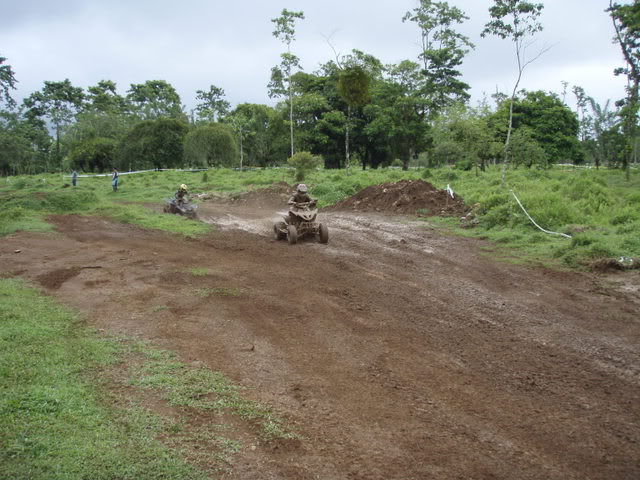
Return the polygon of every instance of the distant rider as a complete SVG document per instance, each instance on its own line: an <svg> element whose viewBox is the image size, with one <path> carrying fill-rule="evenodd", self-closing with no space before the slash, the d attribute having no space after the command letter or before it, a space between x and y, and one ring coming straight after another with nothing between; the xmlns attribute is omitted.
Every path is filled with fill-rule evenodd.
<svg viewBox="0 0 640 480"><path fill-rule="evenodd" d="M183 184L181 184L178 190L175 195L176 203L180 205L183 204L188 203L187 192L188 194L188 189L187 185Z"/></svg>
<svg viewBox="0 0 640 480"><path fill-rule="evenodd" d="M311 207L315 206L317 202L317 199L312 199L308 194L308 187L304 184L298 184L296 191L291 197L288 202L290 206L289 211L289 217L290 223L296 221L296 217L292 212L298 209L298 204L303 203L309 203Z"/></svg>

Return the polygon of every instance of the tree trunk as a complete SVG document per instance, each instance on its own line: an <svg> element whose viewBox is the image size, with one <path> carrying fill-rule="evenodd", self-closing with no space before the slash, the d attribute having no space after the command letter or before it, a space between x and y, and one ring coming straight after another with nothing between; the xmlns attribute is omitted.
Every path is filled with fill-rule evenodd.
<svg viewBox="0 0 640 480"><path fill-rule="evenodd" d="M351 111L351 107L352 106L348 105L347 110L348 111L347 118L346 126L345 145L345 164L346 174L349 175L350 173L350 150L349 146L350 136L350 131Z"/></svg>

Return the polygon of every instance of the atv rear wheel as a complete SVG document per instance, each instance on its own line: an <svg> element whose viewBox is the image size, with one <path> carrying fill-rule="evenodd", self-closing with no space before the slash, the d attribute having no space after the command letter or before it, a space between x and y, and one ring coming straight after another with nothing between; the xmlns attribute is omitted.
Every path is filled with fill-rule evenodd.
<svg viewBox="0 0 640 480"><path fill-rule="evenodd" d="M283 240L286 238L287 234L282 231L286 226L287 225L283 222L278 222L274 224L273 228L274 232L274 236L276 240Z"/></svg>
<svg viewBox="0 0 640 480"><path fill-rule="evenodd" d="M288 230L288 234L287 235L289 244L293 245L297 243L297 239L298 235L297 234L297 229L295 225L288 225L287 230Z"/></svg>
<svg viewBox="0 0 640 480"><path fill-rule="evenodd" d="M324 244L327 244L329 240L329 235L328 228L325 224L321 223L319 225L319 234L320 242Z"/></svg>

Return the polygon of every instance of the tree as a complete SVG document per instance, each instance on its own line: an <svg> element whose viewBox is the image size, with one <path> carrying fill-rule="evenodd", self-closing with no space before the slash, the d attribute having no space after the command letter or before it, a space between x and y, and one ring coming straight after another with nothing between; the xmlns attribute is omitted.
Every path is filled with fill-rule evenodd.
<svg viewBox="0 0 640 480"><path fill-rule="evenodd" d="M85 110L109 114L113 114L124 115L127 111L127 100L116 92L116 85L113 81L107 80L100 80L97 85L88 87L85 104Z"/></svg>
<svg viewBox="0 0 640 480"><path fill-rule="evenodd" d="M290 138L291 144L291 156L295 153L293 126L293 97L291 77L293 68L300 68L299 58L291 53L291 44L295 39L295 19L304 19L304 12L296 12L283 9L280 16L271 20L275 25L275 29L272 35L287 45L287 51L281 55L282 60L280 65L272 68L271 80L269 84L269 95L272 99L275 96L282 96L286 93L288 95L289 105Z"/></svg>
<svg viewBox="0 0 640 480"><path fill-rule="evenodd" d="M289 145L287 129L281 113L272 107L266 105L245 103L239 105L224 118L224 122L234 126L237 117L242 125L242 145L243 164L265 166L280 163L286 160Z"/></svg>
<svg viewBox="0 0 640 480"><path fill-rule="evenodd" d="M490 122L503 140L509 132L505 131L506 121L510 116L512 121L511 125L513 133L522 127L529 130L531 138L537 142L544 151L548 162L569 161L575 163L583 162L584 154L578 140L579 128L578 116L555 94L538 91L527 92L521 91L522 97L516 97L513 102L506 100L491 117ZM512 149L507 153L511 154L514 150Z"/></svg>
<svg viewBox="0 0 640 480"><path fill-rule="evenodd" d="M32 120L25 118L20 111L0 111L0 175L17 174L34 174L39 171L48 170L46 162L47 161L51 138L43 122L36 119Z"/></svg>
<svg viewBox="0 0 640 480"><path fill-rule="evenodd" d="M338 80L337 89L340 95L347 105L347 114L345 126L345 167L347 174L349 173L350 161L349 135L352 117L351 113L353 108L359 108L365 105L369 100L370 93L369 92L371 80L365 69L361 65L351 63L341 70L338 76Z"/></svg>
<svg viewBox="0 0 640 480"><path fill-rule="evenodd" d="M45 81L45 85L41 91L32 94L24 100L24 104L29 110L26 116L38 118L46 117L54 126L56 136L55 159L55 163L60 162L61 158L60 141L63 129L72 123L76 114L80 111L84 98L84 93L82 88L73 86L69 80L65 79L64 81L58 82Z"/></svg>
<svg viewBox="0 0 640 480"><path fill-rule="evenodd" d="M129 101L135 114L142 119L147 120L162 118L162 117L169 118L183 119L185 116L181 104L180 98L174 87L164 80L152 80L147 81L143 84L131 84L131 88L127 92L127 101Z"/></svg>
<svg viewBox="0 0 640 480"><path fill-rule="evenodd" d="M455 31L450 25L455 24L461 24L469 18L458 7L450 7L447 1L420 0L418 7L411 11L407 12L403 18L403 22L408 20L417 24L420 29L422 50L419 56L423 64L422 74L424 82L421 86L421 94L430 100L424 104L429 110L429 117L433 118L440 110L458 101L465 101L469 99L467 91L470 87L459 79L461 73L458 69L462 64L464 57L474 46L466 36Z"/></svg>
<svg viewBox="0 0 640 480"><path fill-rule="evenodd" d="M234 167L238 158L238 152L233 132L230 126L222 123L214 123L200 126L199 126L187 134L184 141L185 161L192 165L206 167L210 166L223 167Z"/></svg>
<svg viewBox="0 0 640 480"><path fill-rule="evenodd" d="M611 17L615 31L615 41L620 47L627 66L618 68L614 71L615 75L627 75L627 96L625 100L619 103L621 107L620 115L622 119L622 128L625 139L625 144L623 160L623 168L628 179L630 175L630 164L634 153L637 133L639 102L640 70L640 0L634 0L632 4L622 5L609 0L609 6L607 10Z"/></svg>
<svg viewBox="0 0 640 480"><path fill-rule="evenodd" d="M205 121L214 122L227 113L230 107L230 103L224 99L225 91L221 88L211 85L208 91L197 90L196 100L201 102L196 106L196 110L200 119Z"/></svg>
<svg viewBox="0 0 640 480"><path fill-rule="evenodd" d="M160 118L155 120L146 120L139 123L121 140L118 146L118 167L136 169L165 168L175 168L183 165L183 142L189 128L186 122L172 118Z"/></svg>
<svg viewBox="0 0 640 480"><path fill-rule="evenodd" d="M526 59L526 49L532 43L527 39L544 28L538 20L543 8L543 3L534 3L523 0L494 0L494 5L488 9L492 20L487 23L480 36L484 37L490 33L504 39L509 39L514 42L518 71L517 78L510 99L510 108L507 133L505 141L504 159L501 184L504 188L509 156L509 146L513 125L513 105L525 68L543 54L545 50L541 51L538 55L530 59Z"/></svg>
<svg viewBox="0 0 640 480"><path fill-rule="evenodd" d="M4 57L0 56L0 102L4 101L9 108L14 108L16 104L10 94L10 90L16 89L17 80L15 78L15 74L10 65L2 65L8 60Z"/></svg>

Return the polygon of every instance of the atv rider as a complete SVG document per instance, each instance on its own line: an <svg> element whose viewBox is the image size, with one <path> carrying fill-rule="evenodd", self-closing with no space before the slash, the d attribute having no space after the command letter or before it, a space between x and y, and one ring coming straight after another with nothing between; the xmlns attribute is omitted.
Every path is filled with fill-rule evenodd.
<svg viewBox="0 0 640 480"><path fill-rule="evenodd" d="M309 207L315 207L318 199L312 199L308 194L308 187L304 184L298 184L296 191L291 197L288 202L290 206L289 211L289 223L291 224L296 222L296 216L292 213L299 208L297 204L304 203L309 203Z"/></svg>
<svg viewBox="0 0 640 480"><path fill-rule="evenodd" d="M178 190L175 195L176 203L178 205L182 205L188 203L187 192L188 194L188 189L187 185L183 184L181 184L179 189Z"/></svg>

